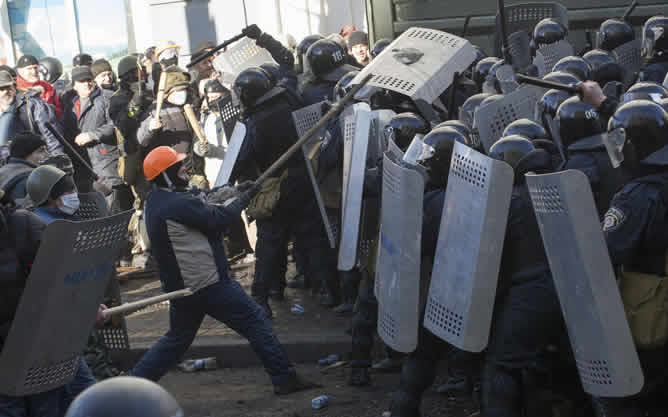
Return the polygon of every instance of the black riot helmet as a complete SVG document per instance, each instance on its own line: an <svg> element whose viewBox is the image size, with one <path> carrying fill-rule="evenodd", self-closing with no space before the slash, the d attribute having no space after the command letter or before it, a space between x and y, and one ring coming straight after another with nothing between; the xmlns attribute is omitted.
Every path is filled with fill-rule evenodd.
<svg viewBox="0 0 668 417"><path fill-rule="evenodd" d="M608 51L611 51L620 46L635 39L635 35L631 25L624 21L617 19L608 19L601 24L598 36L598 48Z"/></svg>
<svg viewBox="0 0 668 417"><path fill-rule="evenodd" d="M559 106L556 119L559 123L559 130L562 143L565 148L581 139L600 134L605 132L605 128L595 107L582 101L576 96L567 99Z"/></svg>
<svg viewBox="0 0 668 417"><path fill-rule="evenodd" d="M39 60L39 70L41 78L48 83L52 84L60 78L63 72L63 67L61 62L57 58L51 57L45 57Z"/></svg>
<svg viewBox="0 0 668 417"><path fill-rule="evenodd" d="M392 40L384 38L376 41L373 47L370 52L370 54L372 58L376 58L387 46L389 46L392 41Z"/></svg>
<svg viewBox="0 0 668 417"><path fill-rule="evenodd" d="M537 148L535 144L524 136L518 135L509 135L501 138L490 147L489 154L491 158L503 161L509 164L514 169L514 183L519 184L524 183L524 174L531 171L537 173L546 173L552 171L552 157L549 152L541 148Z"/></svg>
<svg viewBox="0 0 668 417"><path fill-rule="evenodd" d="M568 31L566 27L558 21L552 18L545 18L538 22L534 28L533 35L531 42L531 48L534 56L536 51L543 46L553 44L566 38L568 34Z"/></svg>
<svg viewBox="0 0 668 417"><path fill-rule="evenodd" d="M407 96L397 92L373 86L371 86L370 95L367 99L359 100L368 102L371 110L381 110L383 109L392 110L396 113L402 113L406 112L419 113L419 110L412 100Z"/></svg>
<svg viewBox="0 0 668 417"><path fill-rule="evenodd" d="M265 71L258 67L251 67L241 72L236 78L233 85L233 90L243 109L251 109L257 105L260 99L272 90L275 85L272 81L270 75Z"/></svg>
<svg viewBox="0 0 668 417"><path fill-rule="evenodd" d="M570 73L562 71L557 71L555 72L551 72L542 77L547 81L551 81L569 85L572 84L576 84L581 81L574 75Z"/></svg>
<svg viewBox="0 0 668 417"><path fill-rule="evenodd" d="M504 60L499 60L491 66L489 70L486 78L484 82L482 91L485 92L496 93L500 94L502 92L499 81L497 77L497 70L506 64Z"/></svg>
<svg viewBox="0 0 668 417"><path fill-rule="evenodd" d="M224 93L227 91L220 82L216 79L212 79L208 81L207 81L204 87L204 91L206 94L211 93Z"/></svg>
<svg viewBox="0 0 668 417"><path fill-rule="evenodd" d="M473 119L475 111L480 104L487 98L492 95L488 93L479 93L467 98L460 108L459 111L459 119L468 126L472 128Z"/></svg>
<svg viewBox="0 0 668 417"><path fill-rule="evenodd" d="M610 52L600 49L595 49L584 53L583 58L589 65L591 69L590 79L597 82L602 87L612 81L622 82L624 78L624 70L616 61Z"/></svg>
<svg viewBox="0 0 668 417"><path fill-rule="evenodd" d="M184 417L184 412L172 395L156 383L143 378L124 376L119 376L102 381L88 388L75 398L66 413L66 417Z"/></svg>
<svg viewBox="0 0 668 417"><path fill-rule="evenodd" d="M476 55L473 61L466 70L463 74L466 77L472 80L473 78L473 74L476 68L478 63L483 59L487 57L487 55L482 48L476 45L473 45L474 51ZM477 87L480 89L480 86Z"/></svg>
<svg viewBox="0 0 668 417"><path fill-rule="evenodd" d="M82 53L77 55L73 58L72 64L74 67L83 66L91 66L93 62L93 59L90 54Z"/></svg>
<svg viewBox="0 0 668 417"><path fill-rule="evenodd" d="M494 95L490 95L483 100L480 104L481 107L486 105L497 101L503 99L504 95L502 94L492 94Z"/></svg>
<svg viewBox="0 0 668 417"><path fill-rule="evenodd" d="M281 70L279 65L273 62L268 62L260 65L259 67L266 71L270 76L272 80L272 81L275 85L281 78Z"/></svg>
<svg viewBox="0 0 668 417"><path fill-rule="evenodd" d="M472 132L471 128L463 122L459 120L448 120L438 124L433 128L436 129L442 127L450 127L458 131L465 136L470 137Z"/></svg>
<svg viewBox="0 0 668 417"><path fill-rule="evenodd" d="M300 73L306 72L309 69L304 67L306 61L305 57L306 53L310 46L319 40L324 39L323 35L315 34L313 35L309 35L304 38L300 42L297 46L295 52L296 57L295 72Z"/></svg>
<svg viewBox="0 0 668 417"><path fill-rule="evenodd" d="M339 80L336 84L332 96L337 101L344 97L352 88L352 84L351 83L354 78L360 73L356 69L355 71L351 71L347 73L342 77Z"/></svg>
<svg viewBox="0 0 668 417"><path fill-rule="evenodd" d="M586 81L590 79L591 75L591 68L587 61L580 57L574 56L569 56L561 59L556 63L552 69L553 72L565 72L573 75L580 81Z"/></svg>
<svg viewBox="0 0 668 417"><path fill-rule="evenodd" d="M432 129L423 139L423 142L433 148L434 152L432 156L422 162L428 172L430 185L435 188L444 188L447 183L449 169L455 142L459 142L471 147L470 139L452 127L441 127Z"/></svg>
<svg viewBox="0 0 668 417"><path fill-rule="evenodd" d="M648 100L658 102L663 99L668 98L668 90L660 84L652 82L637 82L630 87L622 96L620 101L624 104L633 100Z"/></svg>
<svg viewBox="0 0 668 417"><path fill-rule="evenodd" d="M306 54L306 58L308 62L310 72L314 75L316 79L333 82L337 82L343 75L358 68L345 64L345 57L346 53L338 43L328 39L323 39L314 43L308 50Z"/></svg>
<svg viewBox="0 0 668 417"><path fill-rule="evenodd" d="M397 146L404 151L407 149L416 134L426 134L429 132L430 128L429 124L421 117L414 113L406 112L394 115L385 127L385 135L388 142L391 138Z"/></svg>
<svg viewBox="0 0 668 417"><path fill-rule="evenodd" d="M646 21L643 28L643 56L649 59L655 56L661 56L668 53L668 17L664 16L654 16Z"/></svg>
<svg viewBox="0 0 668 417"><path fill-rule="evenodd" d="M494 64L498 63L501 59L494 57L488 57L480 60L476 65L473 71L472 78L476 84L479 90L481 90L482 86L485 81L490 70Z"/></svg>
<svg viewBox="0 0 668 417"><path fill-rule="evenodd" d="M536 110L537 112L537 119L546 124L547 116L553 119L556 117L559 106L567 99L571 96L567 91L552 89L546 92L541 98L537 104Z"/></svg>
<svg viewBox="0 0 668 417"><path fill-rule="evenodd" d="M502 136L521 135L531 140L548 138L548 134L542 125L532 120L525 118L512 121L504 130Z"/></svg>
<svg viewBox="0 0 668 417"><path fill-rule="evenodd" d="M668 143L668 113L657 103L647 100L638 100L624 104L617 109L608 124L608 131L623 129L623 143L607 143L605 144L614 167L623 164L632 168L638 163L654 165L668 165L668 153L664 148ZM606 139L613 136L609 135Z"/></svg>

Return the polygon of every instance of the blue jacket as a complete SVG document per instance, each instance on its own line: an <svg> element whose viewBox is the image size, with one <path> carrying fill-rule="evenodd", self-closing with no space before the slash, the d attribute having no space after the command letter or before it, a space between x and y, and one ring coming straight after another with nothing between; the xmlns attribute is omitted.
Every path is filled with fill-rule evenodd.
<svg viewBox="0 0 668 417"><path fill-rule="evenodd" d="M56 220L60 219L74 221L79 220L77 216L67 214L56 208L43 207L39 207L32 212L40 217L46 224L49 224Z"/></svg>
<svg viewBox="0 0 668 417"><path fill-rule="evenodd" d="M160 277L164 292L171 292L189 287L195 291L227 278L228 265L221 234L230 225L236 221L248 203L248 198L243 195L233 203L227 206L209 204L189 192L175 192L155 187L149 194L145 205L146 225L152 248L152 253L156 259L160 269Z"/></svg>

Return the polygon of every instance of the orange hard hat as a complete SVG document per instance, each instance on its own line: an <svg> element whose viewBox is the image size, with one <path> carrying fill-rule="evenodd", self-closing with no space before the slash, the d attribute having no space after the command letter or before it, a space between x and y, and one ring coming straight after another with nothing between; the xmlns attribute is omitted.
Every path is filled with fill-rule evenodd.
<svg viewBox="0 0 668 417"><path fill-rule="evenodd" d="M186 154L178 153L169 146L159 146L152 150L145 158L143 164L143 168L146 179L150 181L157 177L161 173L171 166L186 159Z"/></svg>

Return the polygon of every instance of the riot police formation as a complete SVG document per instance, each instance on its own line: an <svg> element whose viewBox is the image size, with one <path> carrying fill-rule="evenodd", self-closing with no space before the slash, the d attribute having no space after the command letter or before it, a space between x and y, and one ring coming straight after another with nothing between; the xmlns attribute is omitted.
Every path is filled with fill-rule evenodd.
<svg viewBox="0 0 668 417"><path fill-rule="evenodd" d="M180 46L166 39L143 54L126 55L116 64L84 54L76 55L68 78L57 58L24 55L15 68L0 68L0 242L9 267L1 270L0 362L17 377L40 358L20 345L40 338L39 328L28 339L11 324L50 319L51 304L40 314L20 303L21 297L39 297L38 280L53 293L74 296L72 288L44 279L47 248L73 265L104 259L132 262L130 249L151 259L165 292L177 292L170 304L170 330L123 376L93 385L100 363L81 361L92 326L108 319L101 295L108 290L95 280L86 281L87 302L73 303L74 329L50 362L72 364L71 376L49 380L48 391L27 390L0 378L0 414L35 416L131 415L184 415L175 398L155 384L188 350L204 315L210 315L247 338L280 396L318 386L299 377L271 326L272 304L283 301L289 244L301 275L288 286L311 291L323 306L350 318L350 364L346 380L353 388L372 384L386 372L400 373L398 385L387 405L391 417L422 417L422 395L436 380L439 360L447 360L447 374L436 392L472 401L483 417L557 416L638 417L666 416L668 318L666 311L668 180L668 17L656 16L646 20L638 36L626 17L602 21L593 44L578 52L570 44L568 21L556 15L540 17L501 40L499 57L456 35L428 28L410 28L396 38L371 41L365 32L307 36L292 50L254 24L243 29L236 44L200 43L187 69L179 66ZM230 263L254 251L255 263L250 297L230 276ZM84 252L101 240L110 240L87 257L70 258L59 238ZM96 226L114 231L97 240L84 237ZM245 225L255 222L257 242L251 249ZM376 338L382 340L384 358L373 358ZM254 52L246 61L228 58L241 50Z"/></svg>

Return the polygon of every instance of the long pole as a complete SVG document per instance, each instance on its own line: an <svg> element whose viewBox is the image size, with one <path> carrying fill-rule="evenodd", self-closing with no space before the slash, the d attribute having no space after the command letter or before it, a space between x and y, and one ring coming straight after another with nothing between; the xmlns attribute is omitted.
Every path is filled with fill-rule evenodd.
<svg viewBox="0 0 668 417"><path fill-rule="evenodd" d="M141 309L145 307L165 301L192 295L193 291L189 288L184 289L137 301L123 304L122 305L104 310L103 313L107 318L115 315L126 315Z"/></svg>

